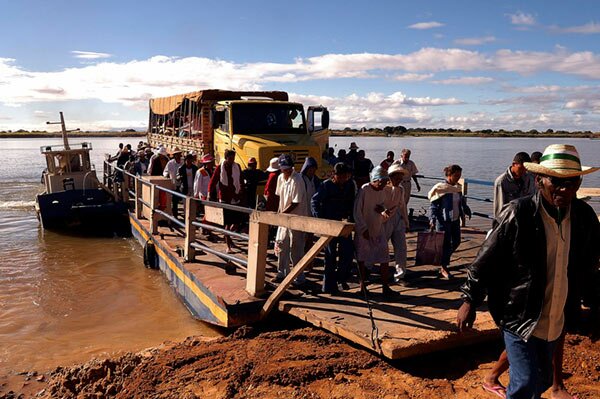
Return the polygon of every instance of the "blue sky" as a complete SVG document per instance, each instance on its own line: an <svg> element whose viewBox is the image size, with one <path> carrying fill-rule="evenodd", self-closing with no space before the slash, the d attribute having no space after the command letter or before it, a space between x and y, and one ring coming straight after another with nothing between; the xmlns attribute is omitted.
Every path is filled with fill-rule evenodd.
<svg viewBox="0 0 600 399"><path fill-rule="evenodd" d="M144 1L25 1L3 2L0 49L0 129L46 129L44 122L63 110L70 124L85 129L144 128L147 120L147 98L207 88L284 90L307 106L318 102L331 108L332 127L404 125L410 127L446 127L480 129L600 130L600 2L591 1L540 1L518 2L469 1L311 1L295 2L273 1Z"/></svg>

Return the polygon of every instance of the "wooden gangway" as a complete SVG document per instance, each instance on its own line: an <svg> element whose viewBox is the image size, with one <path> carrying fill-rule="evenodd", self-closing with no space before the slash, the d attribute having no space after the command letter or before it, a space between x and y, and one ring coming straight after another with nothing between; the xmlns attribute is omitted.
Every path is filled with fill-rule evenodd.
<svg viewBox="0 0 600 399"><path fill-rule="evenodd" d="M130 219L134 236L143 244L150 242L155 246L159 267L184 303L195 317L219 326L234 327L261 321L275 309L299 318L391 359L396 359L468 344L496 336L497 330L488 313L480 311L474 332L458 334L454 322L460 301L459 286L465 275L465 267L474 257L484 238L483 231L465 228L461 247L454 253L450 267L456 277L448 281L438 279L436 266L410 267L406 280L392 287L400 295L389 300L379 296L380 286L376 275L366 296L360 292L357 279L349 281L351 289L335 296L322 294L320 289L323 272L322 248L334 237L351 233L353 224L243 209L238 210L248 215L248 233L227 233L218 225L223 219L223 211L237 208L229 205L206 202L184 196L184 219L173 218L159 200L161 192L171 196L181 194L123 171L124 181L113 181L114 167L107 163L105 167L105 183L115 196L131 204ZM270 283L276 272L276 258L268 247L268 226L284 226L315 234L316 242L281 284ZM202 231L212 230L217 234L230 234L236 246L234 253L225 253L225 243L209 241ZM307 282L300 290L291 285L297 274L307 270ZM416 233L407 236L410 266L415 255ZM204 220L196 217L199 205L204 207Z"/></svg>

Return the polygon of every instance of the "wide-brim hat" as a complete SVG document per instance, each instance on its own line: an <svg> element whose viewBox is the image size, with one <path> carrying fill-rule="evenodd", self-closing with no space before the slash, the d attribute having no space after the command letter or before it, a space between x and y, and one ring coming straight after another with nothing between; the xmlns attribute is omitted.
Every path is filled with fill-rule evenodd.
<svg viewBox="0 0 600 399"><path fill-rule="evenodd" d="M266 170L269 172L275 172L280 170L279 165L279 161L278 157L275 157L271 159L269 163L270 164L268 168Z"/></svg>
<svg viewBox="0 0 600 399"><path fill-rule="evenodd" d="M204 164L205 163L209 163L213 161L215 159L213 155L209 154L205 154L201 159L200 162Z"/></svg>
<svg viewBox="0 0 600 399"><path fill-rule="evenodd" d="M578 152L574 146L565 144L552 144L545 148L539 164L525 161L524 165L527 170L533 173L561 178L567 178L585 175L591 173L600 169L599 167L582 166Z"/></svg>
<svg viewBox="0 0 600 399"><path fill-rule="evenodd" d="M180 154L181 156L182 152L178 147L174 147L176 148L172 151L171 150L171 155L173 156L179 154Z"/></svg>
<svg viewBox="0 0 600 399"><path fill-rule="evenodd" d="M387 170L388 176L391 176L392 174L399 173L405 175L409 173L407 169L403 168L399 163L393 163Z"/></svg>
<svg viewBox="0 0 600 399"><path fill-rule="evenodd" d="M160 147L158 150L158 154L160 155L167 156L168 154L168 152L166 148L164 147Z"/></svg>
<svg viewBox="0 0 600 399"><path fill-rule="evenodd" d="M359 148L355 142L351 142L349 149L357 149Z"/></svg>

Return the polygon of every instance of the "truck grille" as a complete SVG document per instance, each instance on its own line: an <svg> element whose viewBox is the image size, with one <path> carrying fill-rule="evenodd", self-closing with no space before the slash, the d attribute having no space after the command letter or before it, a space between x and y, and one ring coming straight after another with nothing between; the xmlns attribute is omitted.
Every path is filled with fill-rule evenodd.
<svg viewBox="0 0 600 399"><path fill-rule="evenodd" d="M278 157L282 154L291 154L294 159L295 166L302 167L306 159L310 154L308 149L294 149L284 148L286 149L276 150L273 153L273 157ZM298 170L300 168L295 168Z"/></svg>

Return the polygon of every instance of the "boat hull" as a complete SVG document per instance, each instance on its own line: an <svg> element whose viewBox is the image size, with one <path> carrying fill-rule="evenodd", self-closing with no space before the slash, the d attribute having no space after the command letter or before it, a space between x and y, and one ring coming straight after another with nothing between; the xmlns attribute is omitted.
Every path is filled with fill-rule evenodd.
<svg viewBox="0 0 600 399"><path fill-rule="evenodd" d="M71 229L95 231L99 233L108 232L125 232L129 231L127 212L127 204L113 201L109 193L102 189L88 190L69 190L53 193L37 194L36 199L36 209L43 228L52 230Z"/></svg>

